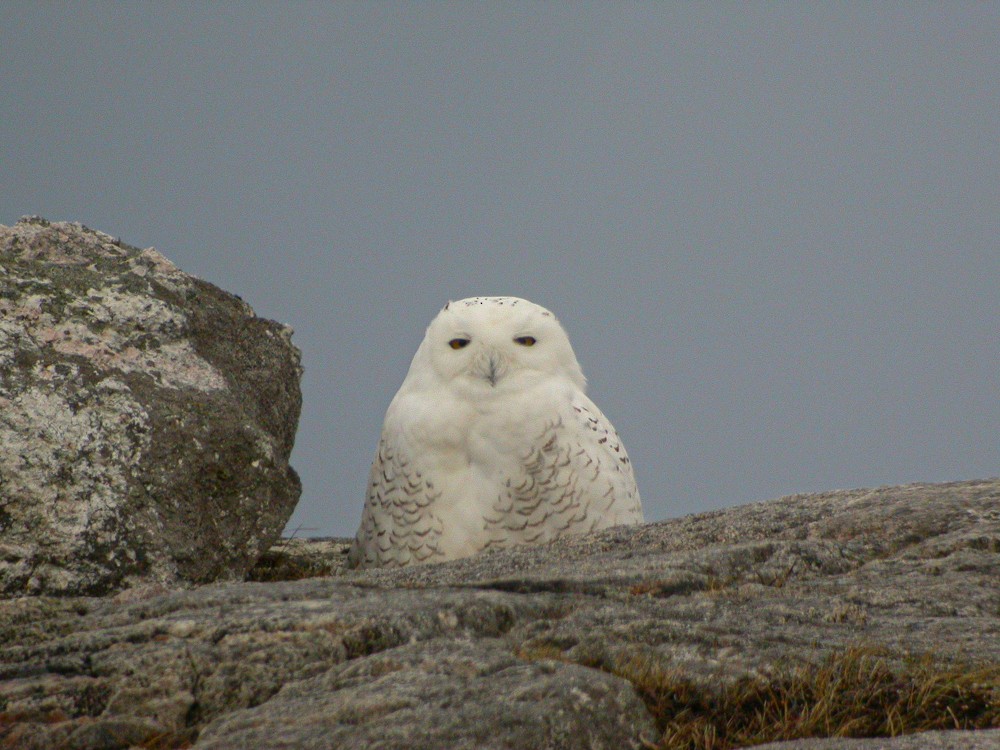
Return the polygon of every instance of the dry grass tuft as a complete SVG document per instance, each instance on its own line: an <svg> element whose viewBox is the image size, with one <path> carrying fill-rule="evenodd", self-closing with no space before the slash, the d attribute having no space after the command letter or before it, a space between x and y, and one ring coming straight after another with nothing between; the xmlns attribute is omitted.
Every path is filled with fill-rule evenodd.
<svg viewBox="0 0 1000 750"><path fill-rule="evenodd" d="M154 736L136 746L142 750L188 750L193 747L193 743L197 738L197 731L193 729L187 729L177 732L173 732Z"/></svg>
<svg viewBox="0 0 1000 750"><path fill-rule="evenodd" d="M249 572L245 580L259 582L271 582L294 581L310 578L328 576L344 569L347 554L350 544L348 540L328 539L297 539L293 536L282 539L262 554L253 568Z"/></svg>
<svg viewBox="0 0 1000 750"><path fill-rule="evenodd" d="M246 580L254 582L272 582L293 581L322 576L330 575L332 566L323 562L288 556L279 551L269 550L263 554L256 564L247 575Z"/></svg>
<svg viewBox="0 0 1000 750"><path fill-rule="evenodd" d="M719 750L808 737L889 737L937 729L982 729L1000 726L1000 664L974 668L936 663L928 658L893 668L883 655L871 649L851 648L831 655L820 665L803 665L784 668L767 677L747 677L711 690L648 658L636 657L612 664L586 664L612 672L632 682L655 718L662 735L659 750ZM555 649L534 649L532 653L521 654L525 658L567 658Z"/></svg>
<svg viewBox="0 0 1000 750"><path fill-rule="evenodd" d="M654 669L644 674L631 669L631 679L654 714L662 733L661 749L715 750L808 737L888 737L937 729L979 729L1000 726L1000 665L978 669L942 668L927 659L895 670L877 652L861 649L850 649L830 656L820 667L808 665L787 669L768 678L745 678L709 694L687 681Z"/></svg>

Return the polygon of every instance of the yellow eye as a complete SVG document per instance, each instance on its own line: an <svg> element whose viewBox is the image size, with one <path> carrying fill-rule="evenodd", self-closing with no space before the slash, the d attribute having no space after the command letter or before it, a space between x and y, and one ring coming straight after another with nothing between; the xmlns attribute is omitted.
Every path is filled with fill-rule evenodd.
<svg viewBox="0 0 1000 750"><path fill-rule="evenodd" d="M451 348L457 350L463 348L469 344L471 340L460 338L456 338L448 342Z"/></svg>
<svg viewBox="0 0 1000 750"><path fill-rule="evenodd" d="M529 336L521 336L514 339L515 342L523 346L533 346L536 342L536 338Z"/></svg>

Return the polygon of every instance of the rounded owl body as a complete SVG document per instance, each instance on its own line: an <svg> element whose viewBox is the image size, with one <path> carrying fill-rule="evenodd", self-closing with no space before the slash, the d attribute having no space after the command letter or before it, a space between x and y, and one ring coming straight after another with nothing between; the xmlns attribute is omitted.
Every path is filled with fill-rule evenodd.
<svg viewBox="0 0 1000 750"><path fill-rule="evenodd" d="M360 527L348 558L353 566L404 565L448 560L519 544L535 544L621 524L642 523L642 510L631 464L614 428L585 394L585 379L564 331L552 313L528 301L509 297L480 297L449 303L430 325L401 388L388 409L372 470Z"/></svg>

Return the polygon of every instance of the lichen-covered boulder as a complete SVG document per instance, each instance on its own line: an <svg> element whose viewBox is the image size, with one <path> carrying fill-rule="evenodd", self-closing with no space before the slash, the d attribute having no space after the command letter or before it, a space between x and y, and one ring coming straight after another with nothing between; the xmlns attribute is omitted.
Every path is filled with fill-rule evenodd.
<svg viewBox="0 0 1000 750"><path fill-rule="evenodd" d="M96 595L142 583L202 582L242 577L281 532L300 495L299 479L288 463L300 410L300 357L286 326L257 317L244 301L182 271L153 249L141 250L80 225L27 218L10 227L0 226L0 592L4 594Z"/></svg>

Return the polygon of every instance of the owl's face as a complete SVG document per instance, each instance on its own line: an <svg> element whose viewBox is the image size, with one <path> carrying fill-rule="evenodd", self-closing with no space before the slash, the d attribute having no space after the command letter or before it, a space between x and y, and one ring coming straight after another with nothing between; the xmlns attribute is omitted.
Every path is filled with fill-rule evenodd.
<svg viewBox="0 0 1000 750"><path fill-rule="evenodd" d="M478 297L448 303L429 326L408 378L413 375L420 359L429 364L436 378L474 396L523 390L534 383L557 376L566 377L582 390L585 386L585 380L565 331L551 312L526 300L510 297ZM419 369L427 369L422 363Z"/></svg>

